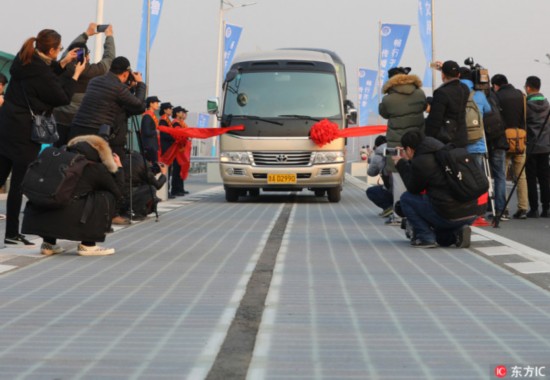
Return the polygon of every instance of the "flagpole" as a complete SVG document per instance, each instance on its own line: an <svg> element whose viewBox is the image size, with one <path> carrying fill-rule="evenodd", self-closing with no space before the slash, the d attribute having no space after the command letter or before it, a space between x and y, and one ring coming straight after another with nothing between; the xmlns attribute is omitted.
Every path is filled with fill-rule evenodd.
<svg viewBox="0 0 550 380"><path fill-rule="evenodd" d="M431 0L431 36L432 42L431 40L432 57L432 61L435 62L435 57L434 30L434 0ZM432 95L435 90L436 76L436 70L432 70Z"/></svg>
<svg viewBox="0 0 550 380"><path fill-rule="evenodd" d="M379 48L378 69L377 75L378 81L377 80L378 85L378 101L381 102L382 98L381 99L382 93L382 83L383 79L381 75L381 63L382 43L381 26L382 24L380 19L379 22L379 26L378 30L379 38ZM379 114L378 115L378 124L382 123L381 122L381 118Z"/></svg>
<svg viewBox="0 0 550 380"><path fill-rule="evenodd" d="M95 37L94 61L94 63L96 63L100 61L102 56L102 39L101 34L97 33ZM97 4L96 21L97 24L103 24L103 22L104 0L97 0Z"/></svg>
<svg viewBox="0 0 550 380"><path fill-rule="evenodd" d="M150 39L150 30L151 8L151 0L147 0L147 32L146 36L145 63L145 75L146 93L148 96L149 90L149 61Z"/></svg>

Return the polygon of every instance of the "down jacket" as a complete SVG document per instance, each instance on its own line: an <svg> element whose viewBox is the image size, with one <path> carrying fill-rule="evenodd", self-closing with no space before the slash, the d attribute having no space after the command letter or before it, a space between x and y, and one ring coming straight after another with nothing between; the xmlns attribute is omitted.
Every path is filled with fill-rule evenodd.
<svg viewBox="0 0 550 380"><path fill-rule="evenodd" d="M95 135L80 136L68 142L67 150L83 154L90 162L85 168L73 194L73 199L65 207L58 209L45 209L27 202L24 214L22 229L23 233L38 235L44 237L91 242L101 242L105 240L105 235L111 226L111 222L116 210L116 203L122 199L122 191L124 176L123 171L119 169L114 161L111 149L106 141Z"/></svg>
<svg viewBox="0 0 550 380"><path fill-rule="evenodd" d="M88 134L97 134L100 126L104 124L110 125L114 129L116 126L115 120L117 116L124 112L128 115L139 115L145 111L145 93L146 87L143 82L138 83L136 88L135 95L131 92L126 84L120 82L119 78L113 72L107 72L106 74L93 78L89 83L85 94L81 104L73 120L70 132L71 137ZM113 134L116 134L117 130L112 130Z"/></svg>
<svg viewBox="0 0 550 380"><path fill-rule="evenodd" d="M422 88L422 82L419 77L415 75L398 74L391 77L385 84L382 90L385 95L379 105L379 115L388 120L388 128L386 133L387 145L389 147L401 146L401 138L406 132L416 130L424 133L424 111L426 107L426 97ZM389 170L394 171L393 161L389 158L387 162Z"/></svg>
<svg viewBox="0 0 550 380"><path fill-rule="evenodd" d="M550 110L550 105L548 101L541 93L527 95L527 112L526 116L527 132L527 142L528 146L527 151L533 154L541 154L550 152L550 122L543 126L543 125Z"/></svg>
<svg viewBox="0 0 550 380"><path fill-rule="evenodd" d="M452 197L443 170L438 163L434 153L443 148L445 144L434 138L430 137L426 137L416 149L412 160L401 159L396 166L408 191L413 194L420 194L425 190L435 210L443 217L450 220L456 220L476 216L483 212L487 205L478 205L478 200L466 202L459 202Z"/></svg>

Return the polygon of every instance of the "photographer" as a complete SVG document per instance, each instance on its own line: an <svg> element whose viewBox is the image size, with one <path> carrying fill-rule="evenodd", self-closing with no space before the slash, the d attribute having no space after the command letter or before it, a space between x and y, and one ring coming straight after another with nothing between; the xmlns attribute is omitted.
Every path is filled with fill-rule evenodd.
<svg viewBox="0 0 550 380"><path fill-rule="evenodd" d="M112 138L117 134L117 118L124 112L128 115L139 115L145 110L145 96L146 88L140 73L133 72L127 57L116 57L112 63L109 72L103 75L93 78L89 83L81 105L72 122L69 134L71 138L82 135L97 134L100 126L106 124L112 126ZM128 85L129 81L135 84L135 94L131 92Z"/></svg>
<svg viewBox="0 0 550 380"><path fill-rule="evenodd" d="M469 226L484 209L486 205L478 205L478 199L466 202L457 201L451 194L443 169L438 162L435 156L436 152L444 148L444 144L433 137L424 137L420 132L408 132L400 139L403 149L400 156L394 156L393 159L407 189L400 199L401 208L413 231L411 246L421 248L434 248L438 245L445 246L455 245L460 248L469 247L471 230Z"/></svg>
<svg viewBox="0 0 550 380"><path fill-rule="evenodd" d="M104 52L102 59L96 63L90 63L89 50L86 43L90 37L97 34L97 23L90 23L86 31L73 40L69 46L68 50L79 49L77 56L77 61L84 62L85 68L76 84L76 89L71 99L71 103L65 106L58 107L54 109L54 113L57 123L57 127L60 138L54 145L59 147L66 144L68 140L70 125L81 104L89 82L93 78L107 73L115 56L115 48L112 25L106 27L105 34ZM69 63L66 76L74 70L75 63Z"/></svg>
<svg viewBox="0 0 550 380"><path fill-rule="evenodd" d="M73 193L70 203L63 207L54 209L40 207L29 201L26 205L22 229L26 233L42 236L44 241L41 247L41 253L47 256L60 253L65 250L56 244L56 239L63 239L81 241L77 249L78 254L84 256L100 256L113 254L115 249L98 246L95 242L104 242L107 231L111 228L112 215L116 202L122 198L122 183L124 175L119 157L113 154L107 143L102 137L95 135L85 135L72 139L67 146L68 151L83 154L90 163L85 167Z"/></svg>
<svg viewBox="0 0 550 380"><path fill-rule="evenodd" d="M386 166L386 158L385 154L387 145L385 136L381 135L375 139L374 146L374 153L368 157L368 164L367 175L371 177L379 176L383 183L367 188L366 190L366 194L369 200L382 209L382 211L378 216L387 217L393 213L393 197L391 185L392 173L387 171Z"/></svg>

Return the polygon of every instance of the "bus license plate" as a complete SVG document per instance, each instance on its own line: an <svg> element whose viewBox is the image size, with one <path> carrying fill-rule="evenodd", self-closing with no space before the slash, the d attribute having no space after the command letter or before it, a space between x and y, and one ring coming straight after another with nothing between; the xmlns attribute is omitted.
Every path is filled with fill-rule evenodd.
<svg viewBox="0 0 550 380"><path fill-rule="evenodd" d="M298 181L297 180L296 174L268 174L268 176L267 180L268 184L294 184Z"/></svg>

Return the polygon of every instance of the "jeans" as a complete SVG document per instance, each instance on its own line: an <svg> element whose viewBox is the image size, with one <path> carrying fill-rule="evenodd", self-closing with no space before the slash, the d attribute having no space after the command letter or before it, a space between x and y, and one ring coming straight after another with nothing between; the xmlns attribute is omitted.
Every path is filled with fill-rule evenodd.
<svg viewBox="0 0 550 380"><path fill-rule="evenodd" d="M392 206L393 204L393 197L392 192L388 190L382 185L378 185L370 187L366 190L366 194L369 200L373 202L377 206L384 210Z"/></svg>
<svg viewBox="0 0 550 380"><path fill-rule="evenodd" d="M400 201L401 207L408 223L412 226L416 239L425 242L436 242L442 246L449 246L456 243L457 234L463 226L472 224L476 217L474 217L458 220L451 220L444 218L437 213L427 195L416 195L406 191L401 197Z"/></svg>
<svg viewBox="0 0 550 380"><path fill-rule="evenodd" d="M490 151L489 156L489 162L491 170L491 174L494 181L494 190L495 210L498 215L504 210L506 199L506 170L505 168L506 154L505 150L501 149L495 149Z"/></svg>

